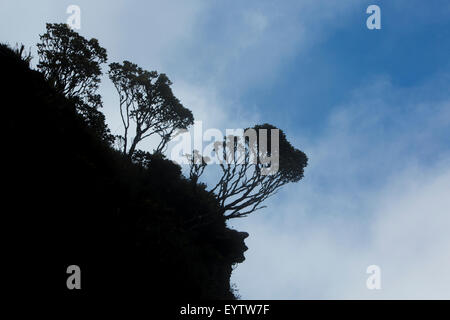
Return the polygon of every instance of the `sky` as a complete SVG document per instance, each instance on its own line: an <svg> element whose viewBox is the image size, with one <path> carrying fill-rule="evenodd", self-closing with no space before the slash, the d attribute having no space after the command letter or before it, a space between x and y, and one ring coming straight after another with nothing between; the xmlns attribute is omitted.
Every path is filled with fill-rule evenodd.
<svg viewBox="0 0 450 320"><path fill-rule="evenodd" d="M293 144L308 155L309 163L302 181L285 187L267 202L268 207L246 218L231 220L230 226L248 232L246 260L233 271L232 279L244 299L450 299L450 60L450 2L443 0L417 1L316 0L278 1L253 0L245 1L42 1L1 0L0 5L0 41L11 44L22 43L33 50L47 22L66 22L66 8L73 3L81 8L81 34L88 38L95 37L107 49L109 62L129 60L147 69L166 73L172 81L174 93L206 128L244 128L259 123L268 122L282 129ZM121 133L117 93L105 75L100 89L104 102L103 110L113 134ZM369 30L366 25L368 5L377 4L381 10L381 30ZM381 269L381 290L368 290L366 268L375 264Z"/></svg>

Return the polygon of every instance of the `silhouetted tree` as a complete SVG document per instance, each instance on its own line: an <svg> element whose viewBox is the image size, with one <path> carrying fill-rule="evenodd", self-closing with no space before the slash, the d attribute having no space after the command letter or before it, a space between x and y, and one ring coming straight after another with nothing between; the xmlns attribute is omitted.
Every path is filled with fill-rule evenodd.
<svg viewBox="0 0 450 320"><path fill-rule="evenodd" d="M222 174L218 182L209 192L215 194L220 204L222 212L227 219L247 216L248 214L265 207L261 205L267 198L276 193L279 188L288 183L299 181L303 176L304 169L307 165L307 156L301 151L293 147L287 139L283 131L269 124L262 124L246 130L242 137L229 135L221 142L215 143L215 152L218 157ZM206 160L194 152L190 162L191 179L197 179L203 173ZM272 143L272 139L276 139L275 144Z"/></svg>
<svg viewBox="0 0 450 320"><path fill-rule="evenodd" d="M40 35L41 42L37 44L39 59L37 67L54 87L58 91L74 102L78 112L82 115L89 125L99 135L105 140L112 142L112 137L105 123L104 115L97 110L102 106L101 96L97 92L102 73L101 69L101 65L107 61L107 55L106 50L99 45L98 40L93 38L88 40L71 29L65 24L46 24L46 33Z"/></svg>
<svg viewBox="0 0 450 320"><path fill-rule="evenodd" d="M159 135L160 139L159 145L155 148L155 153L160 153L164 151L168 143L178 129L185 129L193 123L193 116L191 111L183 106L179 100L175 97L170 87L172 83L165 74L159 74L155 71L147 71L128 61L124 61L123 64L115 63L110 64L109 76L119 94L120 99L119 104L121 117L124 128L124 135L117 137L122 140L122 148L123 153L132 156L139 142L155 134ZM131 143L128 148L129 130L132 123L135 128L135 135L131 139Z"/></svg>
<svg viewBox="0 0 450 320"><path fill-rule="evenodd" d="M76 96L84 98L94 95L100 82L100 77L102 74L101 65L107 61L107 57L106 50L100 46L97 39L86 39L71 29L65 24L46 24L47 32L39 36L42 43L37 43L39 58L39 63L37 67L54 86L59 91L69 98Z"/></svg>

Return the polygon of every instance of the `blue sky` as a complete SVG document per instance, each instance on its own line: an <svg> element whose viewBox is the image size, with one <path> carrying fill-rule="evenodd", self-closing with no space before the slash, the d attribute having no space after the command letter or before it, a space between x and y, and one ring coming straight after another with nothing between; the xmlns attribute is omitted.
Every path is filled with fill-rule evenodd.
<svg viewBox="0 0 450 320"><path fill-rule="evenodd" d="M268 114L284 124L287 120L293 130L309 129L313 135L322 128L324 116L337 104L345 100L352 89L370 81L379 75L388 76L393 84L403 88L419 85L436 74L449 68L448 54L450 50L450 24L448 4L443 1L411 1L406 5L393 5L391 1L360 1L355 9L349 11L345 18L328 25L326 39L322 39L304 54L298 54L285 64L274 82L253 88L245 97L250 102L267 109ZM364 22L365 7L374 2L382 6L382 29L377 31L368 30ZM289 111L289 116L277 112L273 105L281 105ZM273 94L278 91L282 94Z"/></svg>
<svg viewBox="0 0 450 320"><path fill-rule="evenodd" d="M417 1L314 0L282 1L102 1L45 1L30 3L23 1L3 1L0 5L0 40L13 44L20 42L34 47L47 22L64 22L68 16L65 11L69 4L79 4L82 13L80 33L87 37L96 37L107 50L110 62L128 59L145 68L167 73L174 84L174 92L204 125L221 129L246 127L256 123L269 122L283 129L291 141L309 155L310 162L302 182L287 187L269 200L268 207L253 216L230 223L237 229L248 231L246 261L237 267L232 276L243 298L301 299L356 298L450 298L450 205L449 201L450 187L450 2L443 0ZM116 92L105 76L101 89L105 103L104 111L113 133L120 133ZM382 290L368 290L365 285L367 265L378 264L382 271ZM381 7L381 30L368 30L366 8L373 3Z"/></svg>

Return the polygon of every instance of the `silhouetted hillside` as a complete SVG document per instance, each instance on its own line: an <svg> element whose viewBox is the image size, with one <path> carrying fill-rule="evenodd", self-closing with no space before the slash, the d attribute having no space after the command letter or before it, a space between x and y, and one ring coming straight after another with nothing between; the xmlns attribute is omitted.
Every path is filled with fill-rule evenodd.
<svg viewBox="0 0 450 320"><path fill-rule="evenodd" d="M52 295L66 294L127 296L135 294L177 298L207 298L234 299L229 283L232 265L244 260L243 253L246 249L243 239L248 235L227 228L216 199L205 191L203 185L198 185L183 177L179 166L161 157L148 155L145 164L134 164L121 153L113 149L90 129L76 110L74 104L55 91L39 72L32 70L10 49L2 44L0 48L0 58L3 118L4 200L1 226L8 232L6 247L11 258L5 261L9 271L7 277L21 293L44 289ZM66 289L66 267L73 264L80 265L82 274L82 291L70 291Z"/></svg>

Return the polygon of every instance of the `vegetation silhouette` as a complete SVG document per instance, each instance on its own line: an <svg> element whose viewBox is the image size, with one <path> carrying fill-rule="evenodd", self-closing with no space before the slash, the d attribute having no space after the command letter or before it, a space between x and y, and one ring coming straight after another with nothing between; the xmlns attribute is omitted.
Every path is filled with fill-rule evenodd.
<svg viewBox="0 0 450 320"><path fill-rule="evenodd" d="M115 63L110 64L109 76L119 94L120 100L120 113L124 129L124 136L116 136L121 142L123 153L127 154L131 158L136 150L137 144L143 140L156 134L160 136L160 142L154 152L159 153L164 152L170 139L171 140L178 129L185 129L194 123L194 119L191 111L183 106L180 102L174 95L170 87L172 83L165 74L159 74L155 71L149 72L128 61L124 61L123 64ZM135 134L131 141L130 147L127 147L129 138L130 122L134 122Z"/></svg>
<svg viewBox="0 0 450 320"><path fill-rule="evenodd" d="M59 92L67 98L73 101L77 108L78 113L81 114L89 126L94 129L101 138L109 142L113 142L114 138L107 127L104 116L98 109L102 107L102 101L101 97L97 92L100 82L100 78L102 74L101 67L107 60L107 56L106 49L100 46L97 39L86 39L71 29L65 24L49 24L46 24L46 32L40 36L40 43L37 44L39 59L37 66L38 70L42 72L47 80L55 90Z"/></svg>
<svg viewBox="0 0 450 320"><path fill-rule="evenodd" d="M246 233L227 228L226 219L249 214L241 210L260 203L283 184L300 180L307 162L306 156L290 145L281 132L280 160L285 149L291 155L280 161L280 173L269 180L260 176L248 181L237 175L244 203L229 205L222 197L237 191L219 185L222 191L218 193L197 181L203 170L198 170L188 178L184 177L180 166L165 158L163 151L176 128L186 128L193 123L192 113L173 95L167 75L146 71L128 61L110 64L109 76L118 90L124 125L134 120L136 131L130 146L126 146L128 138L127 127L123 136L117 138L125 144L119 151L113 147L111 134L99 109L102 103L97 91L100 82L101 66L107 59L106 50L101 47L96 39L87 40L63 24L47 24L47 31L38 45L39 63L36 71L30 68L31 55L24 52L23 47L14 50L4 44L0 44L0 64L4 102L6 166L8 172L5 176L5 207L11 208L5 216L6 225L13 231L12 262L8 272L17 289L29 291L45 289L51 295L84 295L93 297L109 295L124 296L134 295L155 296L161 299L236 299L236 293L230 285L230 278L233 267L244 260ZM73 263L81 267L82 290L69 291L66 287L66 268ZM161 143L152 153L137 149L138 143L151 134L159 135ZM262 199L257 193L267 182L270 187ZM31 281L27 276L31 269L35 275ZM254 191L252 204L246 203L251 195ZM233 169L228 169L228 179Z"/></svg>
<svg viewBox="0 0 450 320"><path fill-rule="evenodd" d="M301 180L308 160L306 155L301 151L293 147L287 139L283 131L267 123L262 125L257 125L244 131L245 135L241 137L231 135L223 138L222 142L216 142L214 151L220 161L221 174L216 185L208 191L215 195L220 205L220 211L227 219L244 217L260 209L265 208L262 204L266 199L275 194L283 185ZM198 151L194 150L192 155L188 155L190 170L190 180L197 182L205 170L209 159L200 155ZM278 147L272 150L272 136L269 132L277 130L276 137ZM260 134L265 134L261 141Z"/></svg>

